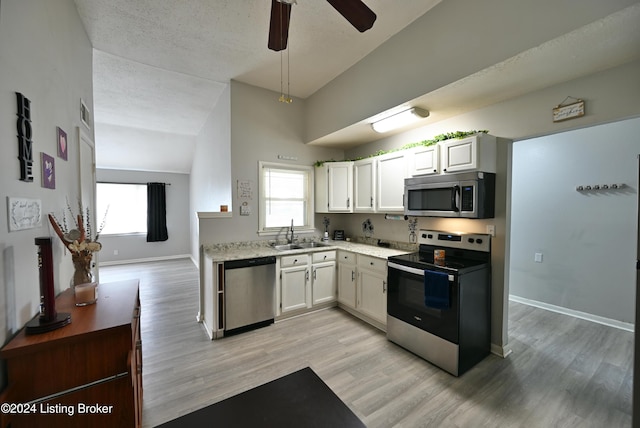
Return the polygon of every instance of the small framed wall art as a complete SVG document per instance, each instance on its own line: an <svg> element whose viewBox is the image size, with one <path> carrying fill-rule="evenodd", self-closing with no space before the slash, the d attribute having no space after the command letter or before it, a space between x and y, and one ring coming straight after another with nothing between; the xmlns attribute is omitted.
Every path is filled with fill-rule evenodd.
<svg viewBox="0 0 640 428"><path fill-rule="evenodd" d="M68 151L67 136L66 132L59 127L57 127L57 151L58 157L66 161L68 160Z"/></svg>
<svg viewBox="0 0 640 428"><path fill-rule="evenodd" d="M89 109L83 99L81 99L80 102L80 116L81 122L85 125L87 129L91 129L91 114Z"/></svg>
<svg viewBox="0 0 640 428"><path fill-rule="evenodd" d="M585 115L585 104L584 100L571 97L567 97L564 101L555 107L552 112L553 122L559 122L575 118L581 117ZM568 104L566 102L569 100L576 100Z"/></svg>
<svg viewBox="0 0 640 428"><path fill-rule="evenodd" d="M55 189L55 159L41 151L41 163L42 169L41 173L42 179L42 188Z"/></svg>

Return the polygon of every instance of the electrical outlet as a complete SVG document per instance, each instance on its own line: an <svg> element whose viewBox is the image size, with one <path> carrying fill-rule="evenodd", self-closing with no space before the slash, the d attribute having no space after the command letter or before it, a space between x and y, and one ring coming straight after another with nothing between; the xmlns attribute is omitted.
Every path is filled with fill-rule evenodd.
<svg viewBox="0 0 640 428"><path fill-rule="evenodd" d="M493 237L495 237L495 225L487 225L486 228L486 233L492 236Z"/></svg>
<svg viewBox="0 0 640 428"><path fill-rule="evenodd" d="M537 263L542 263L543 259L543 254L539 252L538 252L534 254L534 261Z"/></svg>
<svg viewBox="0 0 640 428"><path fill-rule="evenodd" d="M117 250L113 250L113 255L119 255L119 250L115 249Z"/></svg>

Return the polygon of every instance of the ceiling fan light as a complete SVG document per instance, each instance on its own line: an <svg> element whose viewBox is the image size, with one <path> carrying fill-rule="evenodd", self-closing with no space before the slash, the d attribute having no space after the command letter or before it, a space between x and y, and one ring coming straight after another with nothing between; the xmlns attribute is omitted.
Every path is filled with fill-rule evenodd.
<svg viewBox="0 0 640 428"><path fill-rule="evenodd" d="M374 131L380 133L384 133L404 126L429 116L429 111L417 107L413 107L372 123L371 124Z"/></svg>

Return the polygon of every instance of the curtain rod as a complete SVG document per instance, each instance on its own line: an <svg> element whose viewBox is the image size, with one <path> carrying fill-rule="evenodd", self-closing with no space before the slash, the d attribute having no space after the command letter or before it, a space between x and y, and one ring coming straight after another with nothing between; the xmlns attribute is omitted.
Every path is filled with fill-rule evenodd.
<svg viewBox="0 0 640 428"><path fill-rule="evenodd" d="M146 185L150 182L145 183L141 183L125 182L117 182L103 181L99 181L98 179L97 183L106 184L117 184L136 185ZM170 183L160 183L169 186L172 184Z"/></svg>

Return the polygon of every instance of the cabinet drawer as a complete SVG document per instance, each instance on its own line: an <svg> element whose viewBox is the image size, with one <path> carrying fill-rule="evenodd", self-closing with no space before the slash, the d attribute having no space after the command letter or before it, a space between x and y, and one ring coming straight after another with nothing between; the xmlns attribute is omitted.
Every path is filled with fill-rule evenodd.
<svg viewBox="0 0 640 428"><path fill-rule="evenodd" d="M327 261L331 261L336 259L336 251L320 251L322 252L318 252L312 253L312 262L315 263Z"/></svg>
<svg viewBox="0 0 640 428"><path fill-rule="evenodd" d="M296 255L285 256L281 257L281 267L285 267L305 265L308 263L308 258L307 254L298 254Z"/></svg>
<svg viewBox="0 0 640 428"><path fill-rule="evenodd" d="M351 252L343 251L338 251L338 261L339 263L352 264L356 264L356 254Z"/></svg>
<svg viewBox="0 0 640 428"><path fill-rule="evenodd" d="M387 263L386 259L382 259L363 255L358 254L357 257L357 261L358 266L364 268L381 272L385 272L387 267Z"/></svg>

